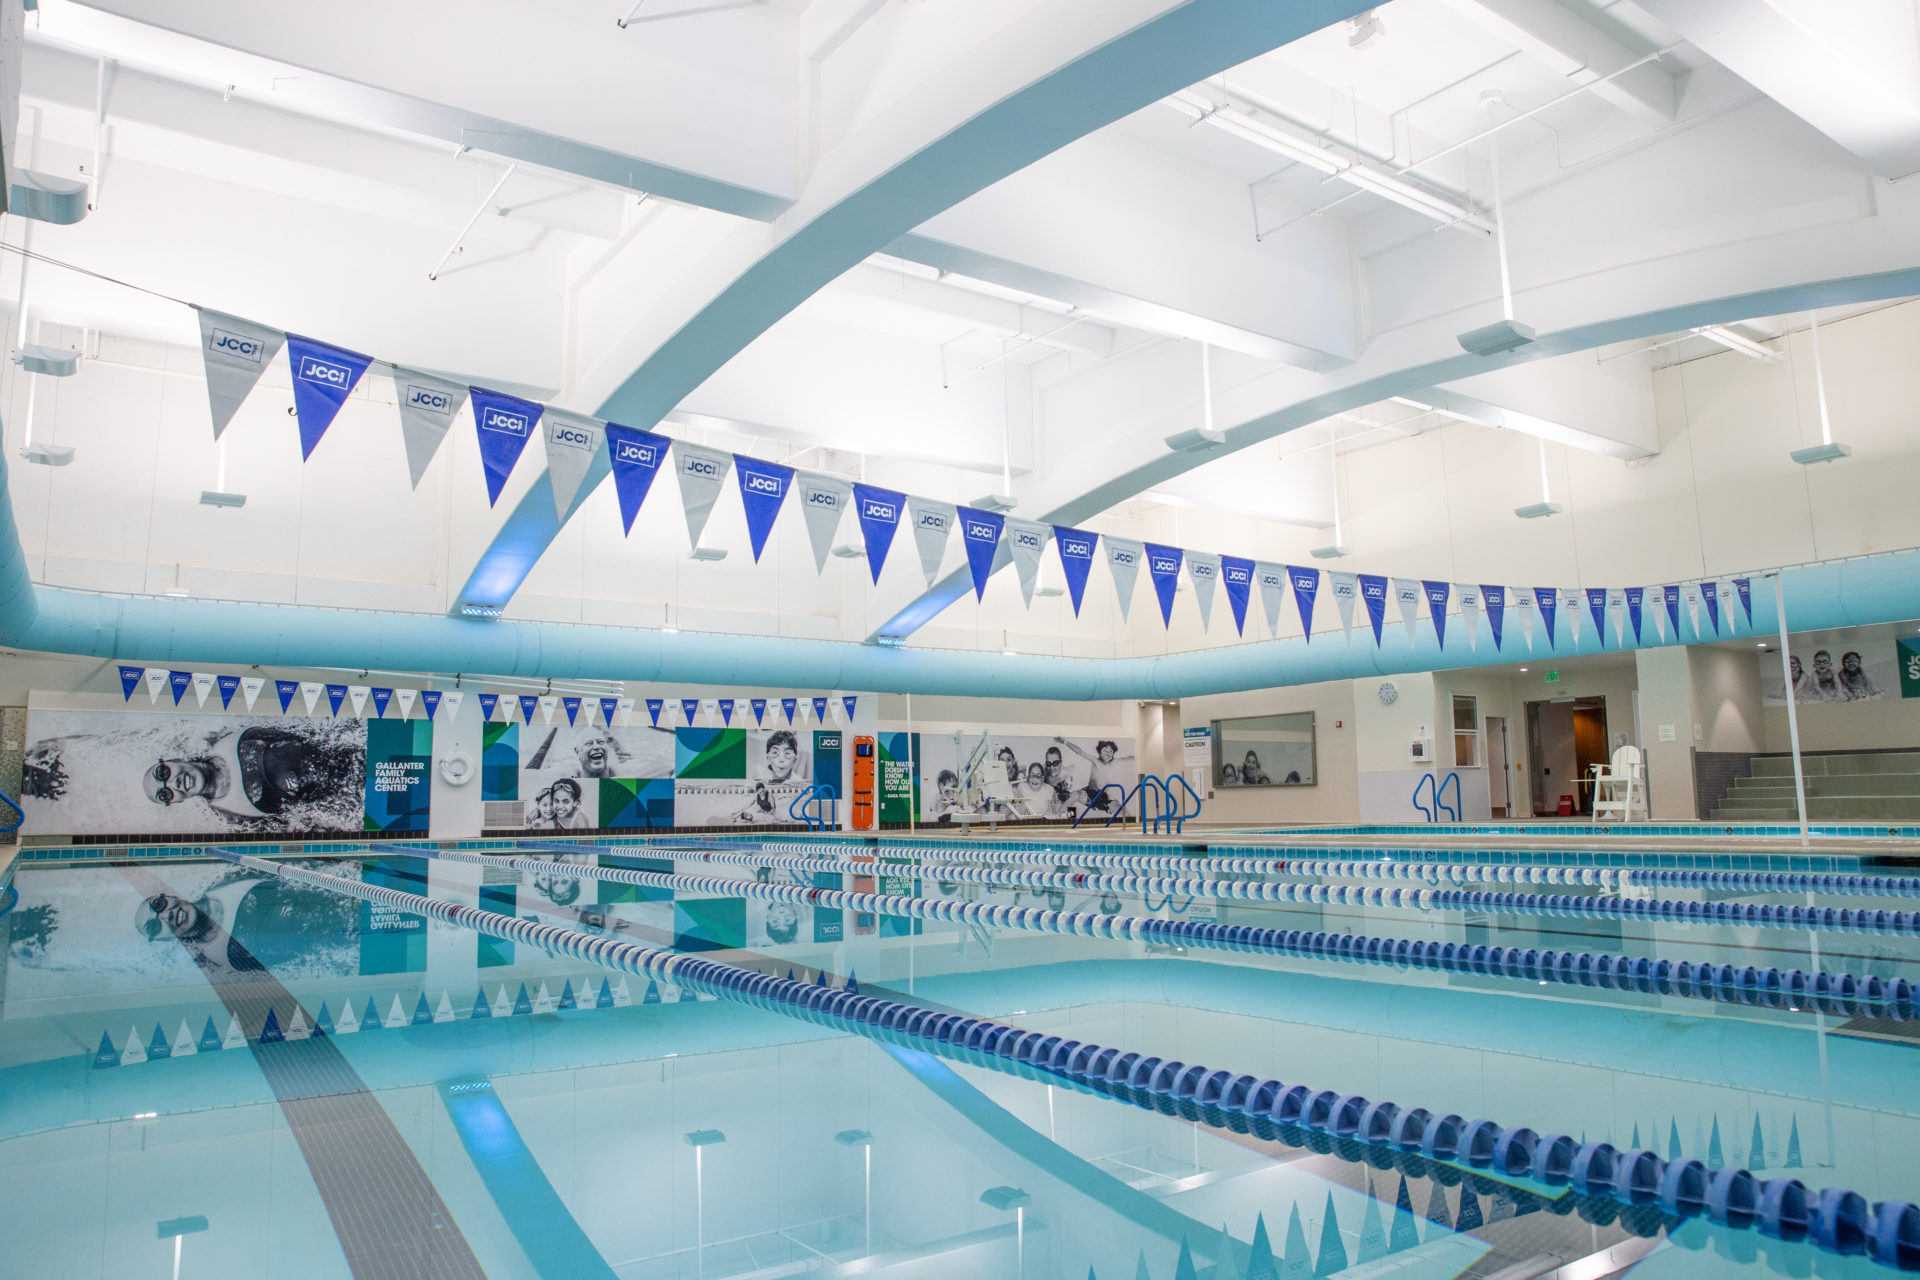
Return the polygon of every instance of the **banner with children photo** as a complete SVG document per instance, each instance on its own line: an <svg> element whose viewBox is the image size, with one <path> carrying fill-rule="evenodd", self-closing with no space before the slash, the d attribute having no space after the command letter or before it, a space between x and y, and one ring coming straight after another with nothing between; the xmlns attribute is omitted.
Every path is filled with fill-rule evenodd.
<svg viewBox="0 0 1920 1280"><path fill-rule="evenodd" d="M809 736L790 729L756 730L692 727L675 730L674 821L680 827L756 826L794 823L788 808L813 781L813 751Z"/></svg>
<svg viewBox="0 0 1920 1280"><path fill-rule="evenodd" d="M987 793L980 802L1006 820L1038 819L1068 821L1083 811L1091 821L1137 813L1137 805L1128 800L1139 774L1133 739L1124 737L993 735L985 756L978 759L979 782ZM981 735L964 733L958 746L953 735L918 734L918 767L922 785L921 822L950 824L965 805L966 768L980 754Z"/></svg>

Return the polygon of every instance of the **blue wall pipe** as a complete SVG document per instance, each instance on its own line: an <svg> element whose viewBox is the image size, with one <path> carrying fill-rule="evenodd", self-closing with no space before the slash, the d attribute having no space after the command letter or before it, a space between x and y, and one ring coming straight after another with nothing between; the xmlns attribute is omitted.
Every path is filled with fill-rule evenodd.
<svg viewBox="0 0 1920 1280"><path fill-rule="evenodd" d="M931 650L757 636L680 633L562 623L471 620L438 616L91 594L32 584L8 492L0 492L0 644L38 651L151 662L463 672L506 677L587 678L1074 700L1170 698L1388 674L1498 664L1524 652L1513 635L1514 650L1439 648L1430 625L1418 624L1411 648L1400 624L1390 624L1379 647L1361 629L1349 643L1324 632L1320 641L1265 641L1156 657L1092 659ZM1804 630L1900 621L1920 614L1920 550L1787 571L1789 627ZM1770 633L1775 601L1769 580L1753 579L1755 629ZM1602 651L1598 629L1586 626L1576 647L1563 626L1556 656Z"/></svg>
<svg viewBox="0 0 1920 1280"><path fill-rule="evenodd" d="M1920 1208L1902 1200L1873 1203L1846 1188L1810 1189L1794 1178L1761 1179L1742 1167L1711 1172L1699 1160L1666 1161L1650 1150L1620 1152L1607 1142L1577 1143L1570 1137L1388 1102L1132 1053L966 1016L770 975L266 861L225 849L206 851L257 872L294 880L581 959L861 1033L884 1032L944 1051L963 1050L1161 1112L1271 1137L1352 1143L1354 1149L1421 1157L1421 1169L1545 1187L1548 1207L1569 1212L1581 1197L1613 1202L1630 1213L1711 1218L1716 1224L1871 1260L1901 1271L1920 1270ZM1184 930L1219 929L1185 921Z"/></svg>

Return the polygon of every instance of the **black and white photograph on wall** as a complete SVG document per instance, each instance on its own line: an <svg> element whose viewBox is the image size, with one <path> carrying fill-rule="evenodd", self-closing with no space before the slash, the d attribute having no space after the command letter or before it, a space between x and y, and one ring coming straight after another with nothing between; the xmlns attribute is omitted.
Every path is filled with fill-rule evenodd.
<svg viewBox="0 0 1920 1280"><path fill-rule="evenodd" d="M1311 711L1213 721L1214 786L1218 788L1313 785L1315 781L1314 719Z"/></svg>
<svg viewBox="0 0 1920 1280"><path fill-rule="evenodd" d="M990 770L996 796L984 803L1003 820L1044 819L1067 821L1082 811L1103 816L1131 815L1137 807L1127 799L1139 777L1133 739L1120 737L995 735L983 769ZM924 733L919 738L922 822L952 823L965 804L963 772L967 761L958 758L953 735ZM980 745L980 734L964 735L964 751L973 752Z"/></svg>
<svg viewBox="0 0 1920 1280"><path fill-rule="evenodd" d="M147 714L121 711L35 709L29 713L21 795L26 835L53 835L295 833L359 832L363 826L368 727L361 719L285 718Z"/></svg>
<svg viewBox="0 0 1920 1280"><path fill-rule="evenodd" d="M520 764L520 789L526 827L540 830L571 831L595 829L599 823L599 780L605 778L659 778L672 776L675 748L674 731L647 726L561 725L522 727L519 734Z"/></svg>
<svg viewBox="0 0 1920 1280"><path fill-rule="evenodd" d="M1783 673L1777 651L1757 655L1763 705L1786 706L1785 687L1790 673L1795 704L1876 701L1901 697L1897 646L1889 639L1869 641L1849 637L1849 632L1812 632L1792 637L1788 673Z"/></svg>

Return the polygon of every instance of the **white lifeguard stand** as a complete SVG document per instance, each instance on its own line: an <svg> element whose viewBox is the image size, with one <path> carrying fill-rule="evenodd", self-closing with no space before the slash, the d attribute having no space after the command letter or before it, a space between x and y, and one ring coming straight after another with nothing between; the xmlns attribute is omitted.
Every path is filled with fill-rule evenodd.
<svg viewBox="0 0 1920 1280"><path fill-rule="evenodd" d="M1648 813L1643 759L1640 749L1632 745L1624 745L1615 749L1607 765L1593 765L1592 780L1594 789L1593 818L1595 824L1603 820L1632 821L1636 816L1645 817Z"/></svg>

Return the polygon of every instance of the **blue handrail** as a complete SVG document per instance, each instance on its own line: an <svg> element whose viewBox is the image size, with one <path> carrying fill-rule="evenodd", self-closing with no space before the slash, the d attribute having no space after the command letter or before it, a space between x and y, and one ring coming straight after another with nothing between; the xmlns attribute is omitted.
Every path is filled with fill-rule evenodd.
<svg viewBox="0 0 1920 1280"><path fill-rule="evenodd" d="M1183 834L1185 821L1199 815L1204 803L1197 792L1183 774L1171 773L1163 779L1162 785L1175 811L1168 818L1173 834ZM1193 802L1193 809L1184 810L1173 795L1172 787L1177 782Z"/></svg>
<svg viewBox="0 0 1920 1280"><path fill-rule="evenodd" d="M1171 833L1172 818L1169 811L1173 808L1164 781L1155 775L1144 774L1139 785L1143 830L1148 830L1148 818L1147 801L1149 793L1157 793L1158 797L1152 812L1150 832L1159 835L1162 822L1166 822Z"/></svg>
<svg viewBox="0 0 1920 1280"><path fill-rule="evenodd" d="M1464 806L1461 794L1461 782L1457 772L1451 772L1435 789L1434 802L1436 810L1444 807L1456 823L1461 822L1461 810ZM1444 798L1446 789L1451 784L1454 795L1454 805L1447 805Z"/></svg>
<svg viewBox="0 0 1920 1280"><path fill-rule="evenodd" d="M1438 799L1438 791L1435 777L1429 772L1424 772L1417 781L1412 793L1412 805L1425 814L1429 823L1437 821ZM1435 804L1430 807L1422 802L1421 795L1423 786L1432 789L1435 794Z"/></svg>
<svg viewBox="0 0 1920 1280"><path fill-rule="evenodd" d="M12 797L7 796L4 792L0 792L0 803L4 803L8 808L12 809L15 816L10 824L0 825L0 832L9 832L17 830L24 821L24 811Z"/></svg>
<svg viewBox="0 0 1920 1280"><path fill-rule="evenodd" d="M1077 828L1082 820L1095 809L1093 801L1111 789L1120 792L1120 803L1108 816L1105 826L1110 826L1113 821L1122 814L1130 795L1122 784L1111 782L1100 787L1083 807L1076 812L1071 826Z"/></svg>
<svg viewBox="0 0 1920 1280"><path fill-rule="evenodd" d="M795 821L805 823L810 831L828 830L828 815L824 814L819 807L823 802L833 806L832 821L837 827L837 790L828 783L814 783L796 795L789 805L789 817ZM817 806L811 810L805 807L810 804Z"/></svg>

